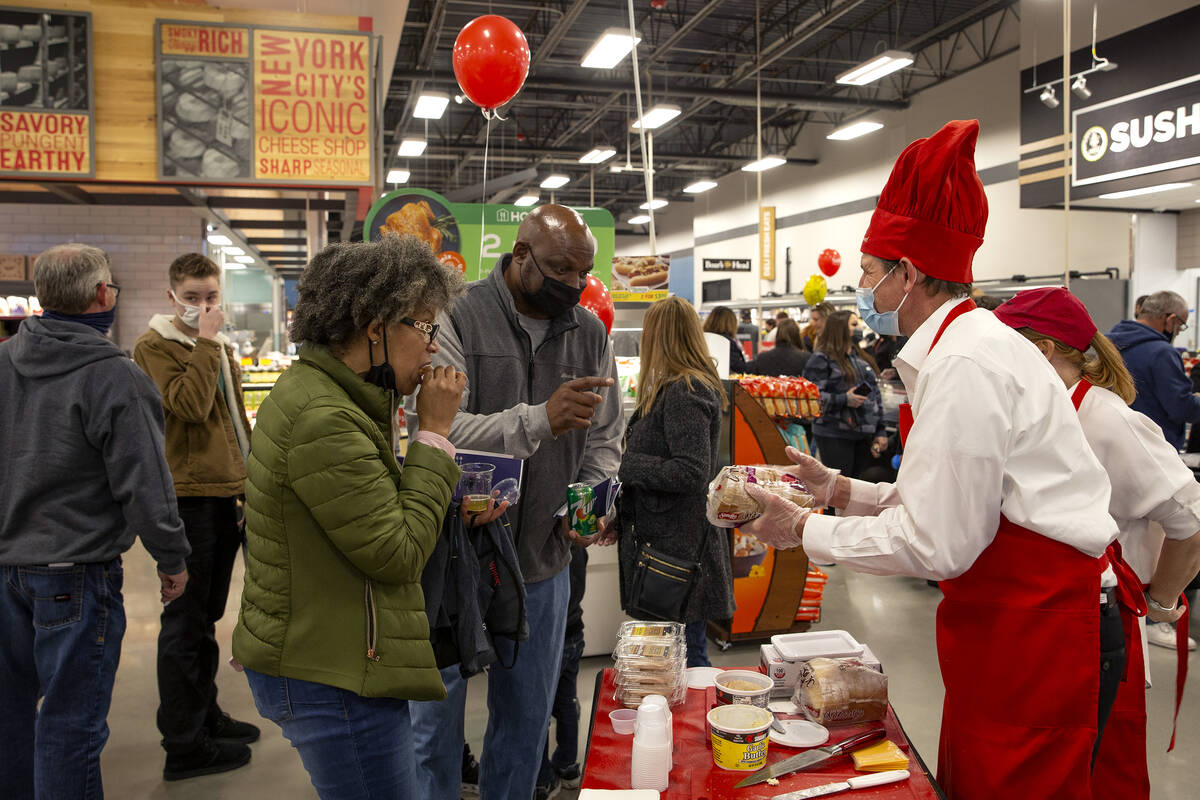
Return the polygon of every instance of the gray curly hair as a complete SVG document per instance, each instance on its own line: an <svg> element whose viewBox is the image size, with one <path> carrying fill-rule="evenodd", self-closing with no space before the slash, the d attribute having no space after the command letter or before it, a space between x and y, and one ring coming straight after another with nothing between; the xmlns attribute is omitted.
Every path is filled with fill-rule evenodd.
<svg viewBox="0 0 1200 800"><path fill-rule="evenodd" d="M460 273L441 264L427 243L412 235L390 236L368 243L335 243L323 248L309 263L298 281L298 298L289 335L293 342L328 346L336 351L347 348L359 334L377 319L392 324L401 318L429 311L441 312L466 290Z"/></svg>

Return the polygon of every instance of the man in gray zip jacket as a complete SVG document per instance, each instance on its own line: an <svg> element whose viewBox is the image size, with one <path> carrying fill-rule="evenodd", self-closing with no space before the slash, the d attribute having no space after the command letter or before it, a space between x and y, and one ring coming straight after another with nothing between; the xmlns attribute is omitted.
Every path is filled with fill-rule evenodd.
<svg viewBox="0 0 1200 800"><path fill-rule="evenodd" d="M439 351L433 363L450 365L466 373L469 383L449 437L457 448L505 453L526 459L520 501L508 512L527 589L527 617L531 637L514 654L504 651L507 641L496 642L504 665L488 670L489 721L480 763L480 797L484 800L533 797L560 668L569 599L570 541L554 512L565 503L568 483L596 483L617 473L624 423L611 344L600 320L577 305L595 254L595 241L579 213L565 207L550 205L537 208L522 221L512 253L502 257L489 276L470 285L465 297L440 318ZM410 703L416 751L418 782L423 799L459 799L466 684L454 666L441 671L449 696L440 703Z"/></svg>
<svg viewBox="0 0 1200 800"><path fill-rule="evenodd" d="M0 754L0 792L7 798L101 796L100 754L109 733L106 722L125 625L121 556L138 536L157 563L164 604L181 595L188 579L184 561L189 552L164 451L164 421L160 394L151 380L105 335L112 324L117 295L105 253L93 247L69 243L48 249L35 262L33 279L45 315L24 320L16 336L0 345L0 451L5 459L0 485Z"/></svg>

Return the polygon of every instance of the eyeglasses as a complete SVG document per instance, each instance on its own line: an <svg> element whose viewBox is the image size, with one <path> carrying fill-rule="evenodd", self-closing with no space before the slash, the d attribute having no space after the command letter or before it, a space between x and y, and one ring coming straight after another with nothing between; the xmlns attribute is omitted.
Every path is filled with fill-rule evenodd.
<svg viewBox="0 0 1200 800"><path fill-rule="evenodd" d="M1188 325L1186 321L1182 321L1179 327L1176 332L1177 334L1185 331L1188 329ZM1172 314L1175 318L1182 320L1187 318L1179 315Z"/></svg>
<svg viewBox="0 0 1200 800"><path fill-rule="evenodd" d="M422 333L426 341L427 346L433 344L436 340L440 326L436 323L431 323L422 321L407 317L399 319L400 323L411 327Z"/></svg>
<svg viewBox="0 0 1200 800"><path fill-rule="evenodd" d="M99 285L103 285L112 290L113 290L114 294L119 295L120 291L120 286L116 284L109 282L103 282Z"/></svg>

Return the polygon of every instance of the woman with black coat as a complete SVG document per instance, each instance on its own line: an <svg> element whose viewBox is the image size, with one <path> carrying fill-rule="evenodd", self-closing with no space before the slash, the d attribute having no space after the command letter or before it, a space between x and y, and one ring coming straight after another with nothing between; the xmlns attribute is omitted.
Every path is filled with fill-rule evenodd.
<svg viewBox="0 0 1200 800"><path fill-rule="evenodd" d="M821 463L839 470L848 477L857 477L874 457L887 448L887 438L882 412L882 403L875 372L861 356L859 348L853 341L849 324L850 312L840 311L830 315L816 344L816 350L806 366L803 377L815 383L820 390L821 414L814 422L814 436Z"/></svg>
<svg viewBox="0 0 1200 800"><path fill-rule="evenodd" d="M774 347L763 351L746 365L746 373L756 375L801 377L811 354L803 349L801 334L798 324L789 318L780 321Z"/></svg>
<svg viewBox="0 0 1200 800"><path fill-rule="evenodd" d="M623 486L620 507L619 553L622 607L628 610L639 545L645 544L670 556L701 564L699 581L680 620L687 624L687 666L708 666L705 632L707 619L731 619L734 607L729 538L709 523L706 516L707 486L718 470L718 443L722 414L728 403L704 340L698 315L689 303L674 296L653 304L646 314L642 336L638 405L626 433L626 447L619 473Z"/></svg>

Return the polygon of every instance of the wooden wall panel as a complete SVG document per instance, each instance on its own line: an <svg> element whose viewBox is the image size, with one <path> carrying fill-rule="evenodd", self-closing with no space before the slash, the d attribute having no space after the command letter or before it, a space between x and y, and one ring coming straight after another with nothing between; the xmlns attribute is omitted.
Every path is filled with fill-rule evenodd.
<svg viewBox="0 0 1200 800"><path fill-rule="evenodd" d="M32 1L30 7L90 12L92 16L94 53L92 67L94 74L96 181L142 183L157 183L155 99L155 20L169 19L235 23L331 30L359 30L359 17L292 13L269 10L246 10L210 7L193 3L158 3L133 0L59 0L55 2Z"/></svg>

